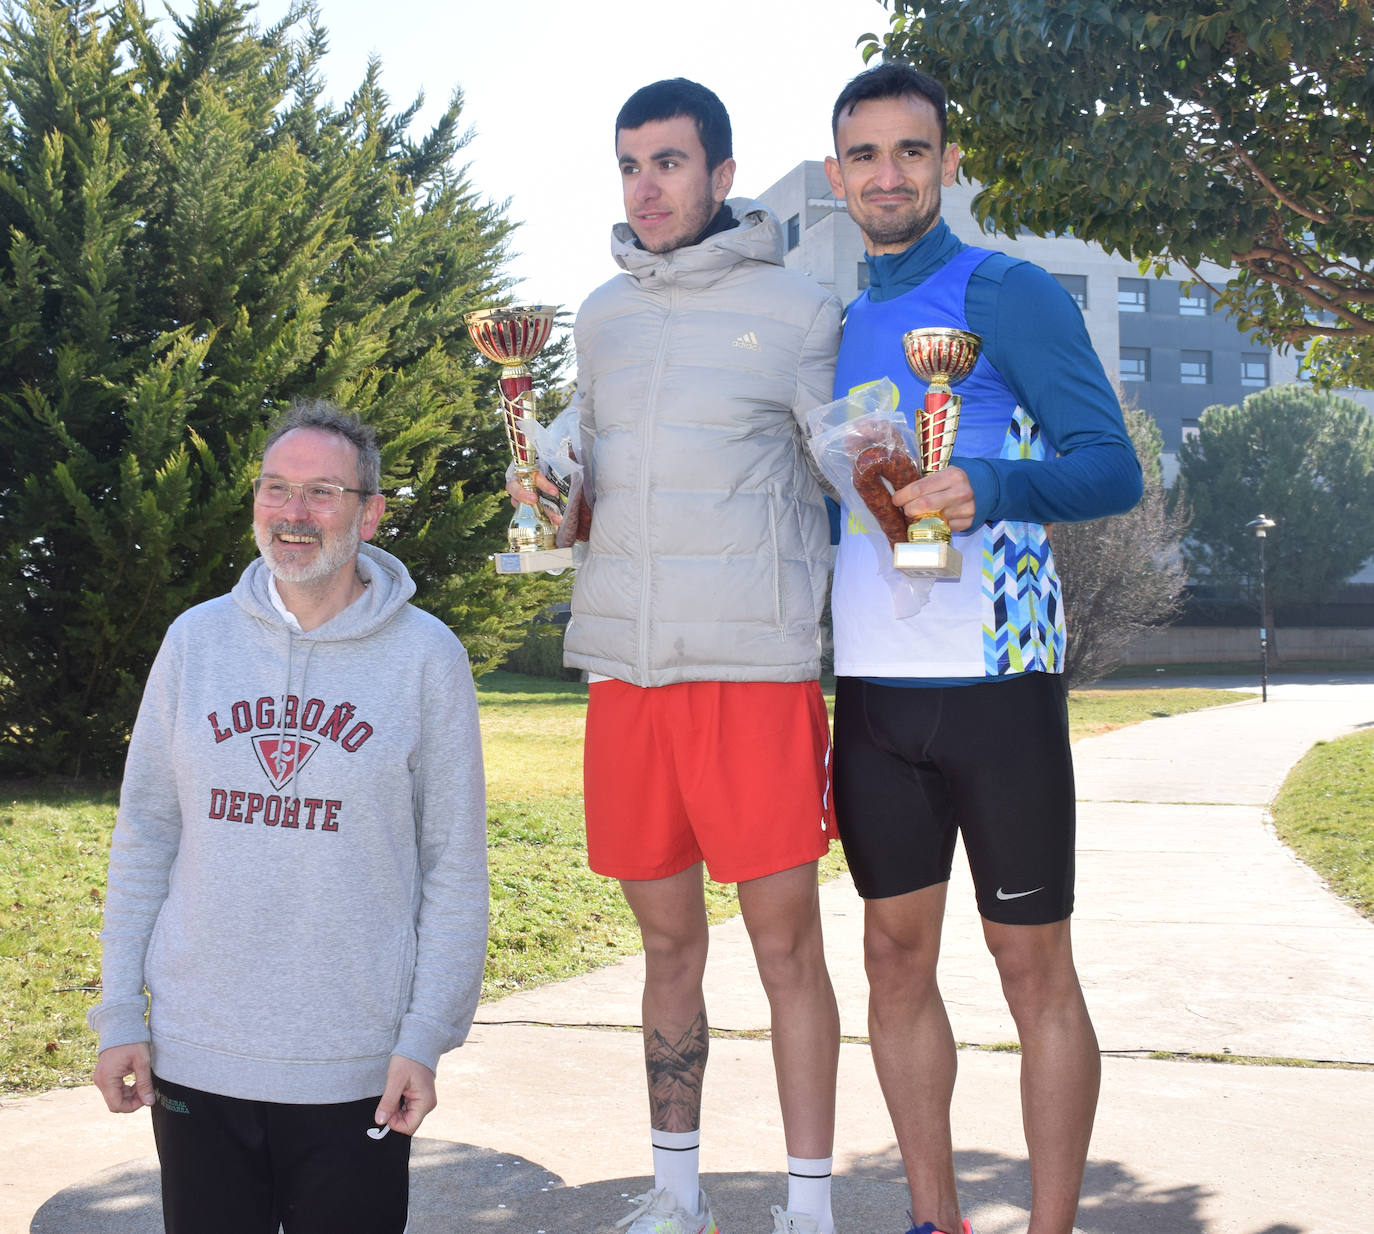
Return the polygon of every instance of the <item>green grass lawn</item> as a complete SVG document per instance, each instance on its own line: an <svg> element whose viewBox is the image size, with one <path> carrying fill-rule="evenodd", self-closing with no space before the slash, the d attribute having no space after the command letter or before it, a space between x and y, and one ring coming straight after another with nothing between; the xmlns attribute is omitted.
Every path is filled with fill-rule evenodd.
<svg viewBox="0 0 1374 1234"><path fill-rule="evenodd" d="M1215 706L1228 705L1243 701L1247 696L1223 690L1189 688L1117 690L1100 687L1071 691L1069 699L1071 737L1076 740L1147 720Z"/></svg>
<svg viewBox="0 0 1374 1234"><path fill-rule="evenodd" d="M1374 919L1374 730L1315 745L1290 774L1274 803L1273 818L1279 837L1365 917Z"/></svg>
<svg viewBox="0 0 1374 1234"><path fill-rule="evenodd" d="M585 685L493 673L478 684L488 782L493 931L483 995L487 998L587 971L637 949L637 931L615 883L588 873L583 858L580 779ZM0 1049L0 1096L86 1082L94 1059L94 1041L84 1024L84 1012L95 1001L106 854L115 814L116 791L112 786L26 784L0 783ZM1162 715L1233 701L1235 696L1215 691L1095 689L1071 695L1069 715L1076 736ZM708 887L708 905L714 921L735 912L733 888ZM844 866L837 846L822 867L831 876Z"/></svg>
<svg viewBox="0 0 1374 1234"><path fill-rule="evenodd" d="M94 1061L94 1042L84 1022L85 1011L95 1000L94 988L99 978L99 932L110 833L114 823L116 795L113 789L0 784L0 969L0 1096L86 1081Z"/></svg>

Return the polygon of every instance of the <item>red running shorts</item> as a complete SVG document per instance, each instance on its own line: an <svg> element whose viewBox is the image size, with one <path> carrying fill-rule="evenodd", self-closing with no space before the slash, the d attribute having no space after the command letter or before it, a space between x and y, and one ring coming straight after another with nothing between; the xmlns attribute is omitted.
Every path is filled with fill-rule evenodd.
<svg viewBox="0 0 1374 1234"><path fill-rule="evenodd" d="M830 776L829 723L818 682L690 682L647 688L607 679L590 685L585 741L584 786L589 865L596 873L627 880L665 879L703 860L712 879L724 883L747 881L815 861L826 852L835 831Z"/></svg>

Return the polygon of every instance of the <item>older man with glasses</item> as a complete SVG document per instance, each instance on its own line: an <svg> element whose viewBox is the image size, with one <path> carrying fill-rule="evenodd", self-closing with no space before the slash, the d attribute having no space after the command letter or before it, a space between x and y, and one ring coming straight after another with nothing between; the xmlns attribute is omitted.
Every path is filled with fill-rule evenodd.
<svg viewBox="0 0 1374 1234"><path fill-rule="evenodd" d="M333 1234L347 1230L400 1234L407 1227L409 1140L436 1101L434 1074L440 1055L464 1041L478 1000L487 933L484 783L474 690L466 652L449 629L408 602L416 589L401 561L369 544L383 513L379 453L370 427L325 403L294 405L269 435L254 492L254 534L261 553L230 594L193 608L172 624L150 674L130 745L111 853L103 941L102 1000L89 1014L101 1046L94 1081L112 1112L149 1107L161 1166L165 1229L175 1234Z"/></svg>

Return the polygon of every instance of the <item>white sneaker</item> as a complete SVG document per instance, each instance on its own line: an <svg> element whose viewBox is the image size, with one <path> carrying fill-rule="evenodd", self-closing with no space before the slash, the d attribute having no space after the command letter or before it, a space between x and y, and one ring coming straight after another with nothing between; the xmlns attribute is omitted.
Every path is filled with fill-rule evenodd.
<svg viewBox="0 0 1374 1234"><path fill-rule="evenodd" d="M780 1206L774 1205L770 1210L774 1222L773 1234L819 1234L819 1225L816 1219L806 1214L784 1211Z"/></svg>
<svg viewBox="0 0 1374 1234"><path fill-rule="evenodd" d="M720 1234L712 1216L704 1191L698 1190L697 1214L689 1214L680 1206L674 1193L665 1188L652 1190L637 1197L631 1202L637 1206L633 1211L616 1223L617 1228L629 1226L628 1234Z"/></svg>

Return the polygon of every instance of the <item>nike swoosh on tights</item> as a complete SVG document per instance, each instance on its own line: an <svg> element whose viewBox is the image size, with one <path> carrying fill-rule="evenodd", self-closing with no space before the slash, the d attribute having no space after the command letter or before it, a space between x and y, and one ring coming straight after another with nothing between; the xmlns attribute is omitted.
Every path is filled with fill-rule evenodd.
<svg viewBox="0 0 1374 1234"><path fill-rule="evenodd" d="M1043 886L1025 891L1007 893L1000 886L996 892L996 898L1003 901L1010 900L1024 897L1038 892L1044 890Z"/></svg>

